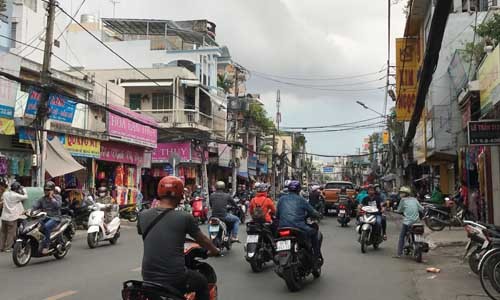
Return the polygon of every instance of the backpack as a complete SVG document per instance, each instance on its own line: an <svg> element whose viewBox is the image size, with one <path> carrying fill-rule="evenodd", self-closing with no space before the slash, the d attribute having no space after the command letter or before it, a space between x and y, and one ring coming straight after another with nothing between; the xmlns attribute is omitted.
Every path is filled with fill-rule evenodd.
<svg viewBox="0 0 500 300"><path fill-rule="evenodd" d="M266 217L266 213L263 208L262 206L267 198L263 198L263 200L261 204L258 204L256 200L255 203L256 206L253 211L252 215L252 219L255 221L265 221Z"/></svg>

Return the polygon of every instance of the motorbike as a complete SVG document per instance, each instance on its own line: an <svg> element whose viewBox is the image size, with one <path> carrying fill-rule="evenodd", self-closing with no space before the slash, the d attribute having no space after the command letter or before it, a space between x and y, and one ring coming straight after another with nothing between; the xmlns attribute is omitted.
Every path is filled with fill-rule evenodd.
<svg viewBox="0 0 500 300"><path fill-rule="evenodd" d="M350 211L349 207L347 203L342 202L339 206L339 211L337 217L337 221L340 223L341 227L346 227L350 221Z"/></svg>
<svg viewBox="0 0 500 300"><path fill-rule="evenodd" d="M356 229L359 235L358 241L360 242L361 246L361 252L365 254L367 250L367 246L373 245L374 249L378 249L380 244L383 242L383 238L382 227L376 224L376 216L381 213L379 211L376 207L367 206L362 207L360 212L359 223Z"/></svg>
<svg viewBox="0 0 500 300"><path fill-rule="evenodd" d="M141 300L154 299L177 300L196 300L196 293L183 294L175 288L171 286L156 284L158 283L130 280L123 283L123 287L121 292L123 300ZM208 263L199 260L208 258L207 251L199 246L196 242L190 239L187 239L184 246L185 263L187 268L202 273L207 279L209 284L210 296L210 300L215 300L218 298L217 282L217 277L215 271Z"/></svg>
<svg viewBox="0 0 500 300"><path fill-rule="evenodd" d="M91 206L93 210L89 217L88 223L87 238L87 242L88 246L92 249L97 247L100 241L109 241L112 245L116 244L120 236L120 219L116 213L112 220L105 226L104 220L105 218L105 209L112 209L117 206L112 204L106 204L96 203ZM114 210L116 211L116 207Z"/></svg>
<svg viewBox="0 0 500 300"><path fill-rule="evenodd" d="M465 220L464 223L464 228L467 233L467 237L470 239L467 244L465 252L463 256L464 261L468 256L468 263L470 268L475 274L479 274L479 263L484 254L492 248L491 238L500 239L500 227L493 225L476 222Z"/></svg>
<svg viewBox="0 0 500 300"><path fill-rule="evenodd" d="M137 205L135 204L128 204L124 205L120 205L119 208L119 214L120 218L122 218L126 219L130 222L136 222L137 220L138 215L139 211Z"/></svg>
<svg viewBox="0 0 500 300"><path fill-rule="evenodd" d="M276 266L275 271L285 282L289 291L294 292L299 291L303 286L303 282L308 275L312 274L315 279L321 277L321 269L323 262L322 258L317 261L313 261L316 259L313 253L310 238L302 231L295 228L279 228L277 236L275 240L276 248L276 254L274 260ZM323 237L319 229L318 224L309 220L308 225L318 230L320 248L322 243Z"/></svg>
<svg viewBox="0 0 500 300"><path fill-rule="evenodd" d="M423 253L427 253L429 250L429 244L425 240L423 236L424 232L424 225L417 223L412 225L409 231L407 231L405 238L405 246L403 250L406 256L411 256L415 258L416 262L421 263L422 261L422 257Z"/></svg>
<svg viewBox="0 0 500 300"><path fill-rule="evenodd" d="M241 199L237 197L235 197L234 200L237 205L239 209L234 209L233 211L238 218L239 216L240 222L243 224L245 222L247 211L248 211L249 201L244 199Z"/></svg>
<svg viewBox="0 0 500 300"><path fill-rule="evenodd" d="M464 206L459 203L455 202L454 204L456 208L456 213L453 215L452 208L445 206L441 206L429 203L424 205L424 222L431 230L436 231L442 231L445 227L458 226L463 226L465 220L469 220L474 219L472 215ZM445 200L450 202L450 198L446 197Z"/></svg>
<svg viewBox="0 0 500 300"><path fill-rule="evenodd" d="M62 259L67 255L71 247L71 242L75 233L75 229L72 224L70 216L62 215L60 218L60 223L51 231L49 250L47 254L42 254L40 245L44 238L43 234L41 231L42 221L46 218L47 214L38 210L34 210L25 212L27 219L21 221L17 230L17 238L14 244L12 254L13 260L16 266L21 267L26 266L30 261L33 256L37 258L42 257L53 256L57 259Z"/></svg>
<svg viewBox="0 0 500 300"><path fill-rule="evenodd" d="M204 224L208 219L208 209L204 204L204 198L197 196L191 201L191 207L193 216L198 222L199 223Z"/></svg>
<svg viewBox="0 0 500 300"><path fill-rule="evenodd" d="M246 252L245 259L250 265L253 272L261 272L266 262L273 260L275 251L273 240L274 236L272 231L271 224L262 222L257 222L251 221L246 224L247 236L247 240L245 248Z"/></svg>
<svg viewBox="0 0 500 300"><path fill-rule="evenodd" d="M232 224L215 217L211 217L209 220L209 236L213 244L221 251L225 248L230 251L232 244L231 237L231 232Z"/></svg>

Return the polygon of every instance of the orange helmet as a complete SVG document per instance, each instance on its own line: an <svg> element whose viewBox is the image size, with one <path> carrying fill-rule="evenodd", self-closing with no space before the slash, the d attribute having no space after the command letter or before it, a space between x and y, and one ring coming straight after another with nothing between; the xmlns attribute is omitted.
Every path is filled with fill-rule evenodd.
<svg viewBox="0 0 500 300"><path fill-rule="evenodd" d="M158 185L157 192L159 198L168 198L181 199L183 196L184 189L184 185L182 181L178 178L174 176L166 176L161 179Z"/></svg>

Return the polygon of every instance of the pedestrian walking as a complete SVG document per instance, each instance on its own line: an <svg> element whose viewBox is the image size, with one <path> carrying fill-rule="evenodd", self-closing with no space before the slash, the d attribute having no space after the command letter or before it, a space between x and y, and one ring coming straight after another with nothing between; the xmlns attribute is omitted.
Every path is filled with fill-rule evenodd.
<svg viewBox="0 0 500 300"><path fill-rule="evenodd" d="M6 190L7 188L6 184L0 185L0 192L3 188L4 190L2 197L3 205L3 210L1 216L0 245L0 252L10 252L16 236L17 228L17 221L23 216L24 208L22 202L28 198L26 191L18 182L14 182L11 186L10 190Z"/></svg>

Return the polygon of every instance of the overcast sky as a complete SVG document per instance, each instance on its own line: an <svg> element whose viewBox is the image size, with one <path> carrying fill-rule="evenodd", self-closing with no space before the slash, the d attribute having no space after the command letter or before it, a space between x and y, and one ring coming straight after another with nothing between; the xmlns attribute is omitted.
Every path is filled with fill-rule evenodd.
<svg viewBox="0 0 500 300"><path fill-rule="evenodd" d="M335 78L377 72L383 68L386 60L387 46L387 1L376 0L213 0L122 0L116 6L116 17L127 18L150 18L180 20L187 19L209 19L217 24L217 41L222 45L227 45L234 60L253 72L247 86L250 93L260 93L270 115L274 117L276 110L276 89L281 89L282 126L316 126L350 122L378 116L356 104L358 99L379 112L383 109L384 89L375 89L384 86L385 80L376 81L384 76L383 72L355 78L341 79ZM353 154L361 145L363 140L374 128L354 131L306 134L309 151L316 153L333 154ZM81 12L97 14L103 17L112 17L113 7L109 0L87 0ZM405 19L402 10L403 0L392 7L392 38L402 36ZM265 78L270 76L261 73L304 79L337 79L333 80L298 80L274 78L289 84L275 82ZM65 7L75 10L83 0L64 0ZM293 84L309 85L315 88L297 87ZM391 100L388 106L394 106Z"/></svg>

